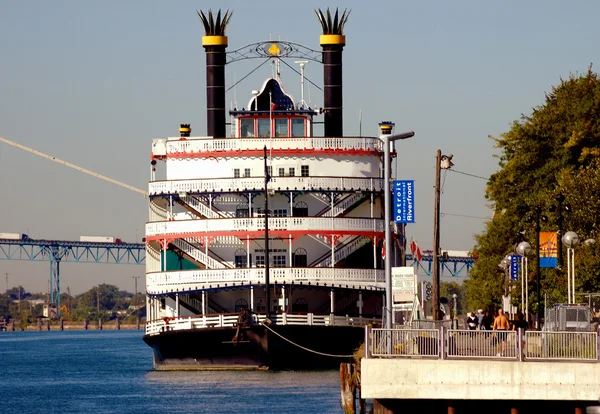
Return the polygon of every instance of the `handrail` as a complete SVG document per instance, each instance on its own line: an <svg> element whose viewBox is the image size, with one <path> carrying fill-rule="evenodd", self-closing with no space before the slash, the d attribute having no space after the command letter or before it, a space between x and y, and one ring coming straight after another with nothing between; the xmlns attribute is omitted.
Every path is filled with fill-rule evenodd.
<svg viewBox="0 0 600 414"><path fill-rule="evenodd" d="M192 193L223 191L264 190L264 177L242 177L238 178L226 177L216 178L155 181L149 183L149 195ZM291 190L314 191L334 190L361 191L370 191L379 192L383 190L383 180L375 177L303 177L299 176L289 177L283 177L273 176L270 183L270 188L278 191Z"/></svg>
<svg viewBox="0 0 600 414"><path fill-rule="evenodd" d="M386 329L366 327L365 338L369 352L364 355L368 358L373 357L431 357L441 359L489 359L515 361L554 361L600 362L600 339L597 332L567 332L525 331L521 328L514 331L480 331L448 329L442 326L438 329L418 329L404 328Z"/></svg>
<svg viewBox="0 0 600 414"><path fill-rule="evenodd" d="M146 224L146 236L181 235L199 233L209 233L233 231L263 231L265 223L264 218L254 217L248 218L229 218L198 220L185 220L150 222ZM340 228L347 232L384 232L384 223L383 219L367 218L298 217L270 217L269 222L269 227L271 231L282 230L298 231L313 230L319 230L325 233L338 233Z"/></svg>
<svg viewBox="0 0 600 414"><path fill-rule="evenodd" d="M237 286L245 286L261 284L265 284L265 268L233 268L231 269L214 269L160 272L151 272L146 274L146 290L148 295L160 295L179 291L180 293ZM357 289L383 289L385 285L384 270L373 269L324 268L270 268L270 283L300 284L308 286L340 286Z"/></svg>
<svg viewBox="0 0 600 414"><path fill-rule="evenodd" d="M221 151L237 151L262 150L266 144L273 150L297 150L326 149L333 150L337 149L352 150L383 151L383 143L379 137L302 137L294 138L286 137L284 138L250 138L206 139L168 140L166 143L166 149L167 155L181 153L202 153L206 152L211 153Z"/></svg>

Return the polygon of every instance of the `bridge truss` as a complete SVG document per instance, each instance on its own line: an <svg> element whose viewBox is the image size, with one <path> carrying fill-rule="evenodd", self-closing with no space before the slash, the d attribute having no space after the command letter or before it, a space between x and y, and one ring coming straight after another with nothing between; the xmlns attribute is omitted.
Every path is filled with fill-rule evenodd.
<svg viewBox="0 0 600 414"><path fill-rule="evenodd" d="M145 263L145 243L97 243L55 240L36 240L32 239L22 240L10 240L2 239L0 243L0 260L50 261L50 276L49 280L50 302L60 307L60 262L67 262L116 264L135 264L139 265Z"/></svg>
<svg viewBox="0 0 600 414"><path fill-rule="evenodd" d="M456 257L450 256L446 258L440 257L440 277L468 277L469 271L473 268L476 259L472 257ZM412 254L406 254L406 262L407 266L414 266L418 275L431 277L433 273L433 254L424 254L419 262Z"/></svg>

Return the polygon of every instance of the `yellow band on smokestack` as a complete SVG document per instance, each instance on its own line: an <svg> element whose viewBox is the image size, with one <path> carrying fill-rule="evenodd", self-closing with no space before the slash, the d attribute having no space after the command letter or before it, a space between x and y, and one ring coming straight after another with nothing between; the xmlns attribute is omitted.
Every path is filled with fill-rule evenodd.
<svg viewBox="0 0 600 414"><path fill-rule="evenodd" d="M228 46L228 40L227 36L214 35L211 35L207 36L203 36L202 39L202 46Z"/></svg>
<svg viewBox="0 0 600 414"><path fill-rule="evenodd" d="M179 129L180 133L191 132L191 128L181 128Z"/></svg>
<svg viewBox="0 0 600 414"><path fill-rule="evenodd" d="M320 44L321 46L326 45L345 45L346 43L346 39L345 35L333 34L328 34L326 35L321 35L320 38Z"/></svg>

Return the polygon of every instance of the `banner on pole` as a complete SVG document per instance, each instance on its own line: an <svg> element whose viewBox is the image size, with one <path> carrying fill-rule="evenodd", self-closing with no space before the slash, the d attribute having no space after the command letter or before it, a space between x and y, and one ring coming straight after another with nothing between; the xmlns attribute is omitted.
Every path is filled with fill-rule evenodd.
<svg viewBox="0 0 600 414"><path fill-rule="evenodd" d="M557 265L557 232L540 232L539 236L540 238L540 267L545 268L555 268Z"/></svg>
<svg viewBox="0 0 600 414"><path fill-rule="evenodd" d="M394 194L393 206L394 210L394 221L397 223L415 223L414 206L414 180L396 180L393 182Z"/></svg>
<svg viewBox="0 0 600 414"><path fill-rule="evenodd" d="M510 258L510 276L512 280L519 280L520 261L521 257L522 256L516 255L511 255Z"/></svg>

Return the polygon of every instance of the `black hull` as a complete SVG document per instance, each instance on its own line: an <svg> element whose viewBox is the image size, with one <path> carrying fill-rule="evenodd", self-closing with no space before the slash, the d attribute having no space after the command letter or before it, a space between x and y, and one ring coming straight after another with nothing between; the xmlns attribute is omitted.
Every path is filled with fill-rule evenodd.
<svg viewBox="0 0 600 414"><path fill-rule="evenodd" d="M232 341L237 332L237 328L214 328L183 330L164 332L157 335L146 335L143 340L153 348L154 366L156 370L204 370L249 369L305 370L338 369L340 362L351 362L351 356L364 340L364 328L341 326L302 326L286 325L278 326L272 325L268 328L259 325L242 330L239 341Z"/></svg>

